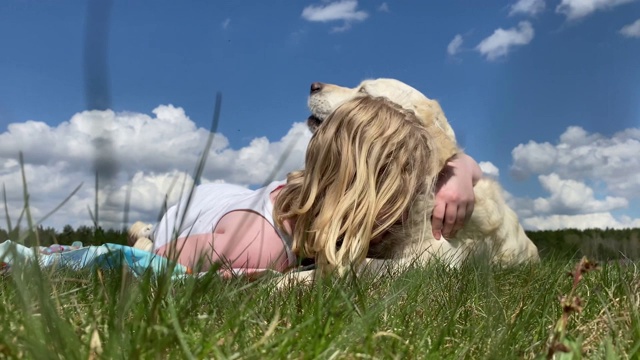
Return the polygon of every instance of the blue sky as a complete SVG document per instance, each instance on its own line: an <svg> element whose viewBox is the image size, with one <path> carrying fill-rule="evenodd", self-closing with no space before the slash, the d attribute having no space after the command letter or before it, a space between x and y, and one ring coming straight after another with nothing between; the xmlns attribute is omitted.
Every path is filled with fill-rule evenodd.
<svg viewBox="0 0 640 360"><path fill-rule="evenodd" d="M46 223L52 225L90 223L86 207L92 201L91 174L92 142L105 131L113 137L120 173L101 193L106 223L117 223L128 184L132 184L132 217L154 218L170 178L191 173L210 123L216 91L223 94L221 125L204 181L227 181L253 186L261 183L290 139L303 139L279 176L301 165L305 142L309 136L301 123L307 118L306 100L310 82L319 81L354 86L366 78L395 77L440 101L465 150L501 180L508 198L527 228L640 226L640 160L640 0L393 1L133 1L113 0L107 11L89 14L85 1L5 0L0 5L0 178L5 185L13 213L20 211L21 189L17 152L24 151L35 214L43 215L82 181L85 185L63 210ZM83 54L88 19L107 15L106 72L111 111L89 113ZM100 49L99 38L88 42Z"/></svg>

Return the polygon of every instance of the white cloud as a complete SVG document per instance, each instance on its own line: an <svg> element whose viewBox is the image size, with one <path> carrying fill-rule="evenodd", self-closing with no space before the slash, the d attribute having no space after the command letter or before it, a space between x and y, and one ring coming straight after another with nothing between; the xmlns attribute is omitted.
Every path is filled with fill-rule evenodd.
<svg viewBox="0 0 640 360"><path fill-rule="evenodd" d="M538 214L580 214L604 212L624 208L628 206L628 202L625 198L619 197L606 196L604 200L599 200L595 198L593 189L582 182L574 180L561 179L557 174L552 173L548 175L540 175L539 178L540 183L545 190L551 194L549 198L538 198L533 201L534 211Z"/></svg>
<svg viewBox="0 0 640 360"><path fill-rule="evenodd" d="M514 46L522 46L530 43L534 36L534 30L530 22L526 21L523 21L518 24L517 28L511 28L506 30L501 28L495 30L493 34L483 40L477 45L476 49L489 60L492 61L506 56Z"/></svg>
<svg viewBox="0 0 640 360"><path fill-rule="evenodd" d="M483 173L483 175L493 178L498 178L499 176L499 170L493 163L485 161L482 161L478 163Z"/></svg>
<svg viewBox="0 0 640 360"><path fill-rule="evenodd" d="M534 16L544 11L545 7L545 0L519 0L510 6L509 16L517 15L521 15Z"/></svg>
<svg viewBox="0 0 640 360"><path fill-rule="evenodd" d="M192 183L191 176L209 135L208 129L199 128L186 115L183 109L168 105L162 105L153 110L153 115L134 113L115 113L111 111L85 111L54 127L35 121L10 124L6 132L0 134L0 182L5 186L11 215L15 221L23 205L22 183L17 151L24 151L25 169L33 215L36 220L57 205L80 183L84 184L78 193L44 225L60 227L66 224L77 225L91 223L87 207L94 207L94 176L92 172L96 141L102 138L110 138L114 151L109 155L118 163L118 172L112 182L103 184L99 193L100 219L107 226L121 225L127 188L131 190L131 211L129 219L151 221L156 219L163 198L173 179L179 179L177 189L184 181L188 185ZM294 123L286 135L276 142L263 137L254 139L248 146L237 149L231 148L226 137L220 133L215 135L203 175L203 182L222 181L255 186L265 183L284 153L292 151L274 178L282 179L289 171L302 168L307 143L311 136L304 123Z"/></svg>
<svg viewBox="0 0 640 360"><path fill-rule="evenodd" d="M635 1L636 0L562 0L560 4L556 8L556 12L565 15L568 20L576 20L587 16L596 11L610 9L614 7Z"/></svg>
<svg viewBox="0 0 640 360"><path fill-rule="evenodd" d="M378 6L377 10L381 12L388 12L390 11L387 3L385 2L384 2Z"/></svg>
<svg viewBox="0 0 640 360"><path fill-rule="evenodd" d="M343 25L334 27L332 28L332 32L340 32L348 30L353 22L363 21L369 16L367 12L361 10L357 10L358 3L357 0L341 0L339 1L331 2L325 5L310 5L304 8L301 17L306 20L313 22L321 22L344 21Z"/></svg>
<svg viewBox="0 0 640 360"><path fill-rule="evenodd" d="M548 196L533 199L516 197L507 193L505 197L509 205L516 210L525 227L529 229L590 228L620 228L640 226L640 220L625 216L617 218L610 212L630 207L640 195L640 129L628 129L608 137L595 133L589 133L580 127L571 126L561 135L557 144L531 142L519 145L512 150L513 164L511 169L513 174L522 179L535 175Z"/></svg>
<svg viewBox="0 0 640 360"><path fill-rule="evenodd" d="M447 48L447 53L452 56L456 55L459 51L461 46L463 43L463 39L461 35L457 34L448 45Z"/></svg>
<svg viewBox="0 0 640 360"><path fill-rule="evenodd" d="M564 179L570 179L582 181L589 181L604 187L612 195L627 198L636 198L640 196L640 155L640 129L634 128L617 133L610 137L606 137L599 134L590 134L580 127L571 126L560 137L558 144L530 142L526 144L521 144L512 150L513 164L511 170L516 177L523 179L534 174L548 175L554 173Z"/></svg>
<svg viewBox="0 0 640 360"><path fill-rule="evenodd" d="M639 19L634 22L630 24L625 26L621 29L620 30L620 34L621 34L626 37L631 37L640 38L640 19Z"/></svg>
<svg viewBox="0 0 640 360"><path fill-rule="evenodd" d="M539 197L535 199L524 197L517 197L504 190L503 194L508 205L516 211L524 228L528 230L551 230L567 228L587 229L592 228L627 228L640 227L640 218L632 218L624 215L617 218L610 211L626 208L630 203L626 198L606 196L602 200L596 199L594 190L582 182L562 179L556 174L547 175L540 175L539 180L544 189L551 194L547 198Z"/></svg>
<svg viewBox="0 0 640 360"><path fill-rule="evenodd" d="M230 18L226 18L221 24L222 29L226 30L229 27L231 20Z"/></svg>
<svg viewBox="0 0 640 360"><path fill-rule="evenodd" d="M556 160L557 148L549 143L538 143L531 141L525 145L520 144L512 150L512 156L514 160L511 170L513 175L517 178L523 179L534 173L544 173L549 170Z"/></svg>
<svg viewBox="0 0 640 360"><path fill-rule="evenodd" d="M528 229L533 230L554 230L568 228L573 228L583 230L593 228L614 228L618 229L627 228L636 228L640 227L640 219L632 219L628 217L623 217L617 220L611 213L596 213L576 215L564 215L536 216L527 218L522 220L523 226Z"/></svg>
<svg viewBox="0 0 640 360"><path fill-rule="evenodd" d="M364 11L357 11L356 9L358 4L356 0L343 0L330 3L324 6L318 6L310 5L303 9L302 16L306 20L314 22L326 22L339 20L352 21L352 20L359 21L364 21L369 15Z"/></svg>

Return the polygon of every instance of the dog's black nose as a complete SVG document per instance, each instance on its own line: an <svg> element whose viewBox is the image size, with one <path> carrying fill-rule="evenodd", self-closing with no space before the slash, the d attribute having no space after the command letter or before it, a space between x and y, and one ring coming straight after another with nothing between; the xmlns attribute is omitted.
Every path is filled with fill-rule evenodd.
<svg viewBox="0 0 640 360"><path fill-rule="evenodd" d="M310 90L310 94L313 94L321 90L324 86L324 84L320 82L313 82L311 85Z"/></svg>

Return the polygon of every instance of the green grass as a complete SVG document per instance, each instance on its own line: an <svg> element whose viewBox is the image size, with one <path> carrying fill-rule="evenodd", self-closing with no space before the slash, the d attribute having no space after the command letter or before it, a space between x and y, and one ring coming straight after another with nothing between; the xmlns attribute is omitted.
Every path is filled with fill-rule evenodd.
<svg viewBox="0 0 640 360"><path fill-rule="evenodd" d="M36 267L14 268L11 274L0 277L0 357L44 359L150 358L345 359L363 358L496 359L544 358L547 354L552 333L562 313L559 297L571 291L572 278L566 275L576 266L574 262L547 259L538 265L504 269L475 263L457 270L436 266L411 269L397 276L372 276L276 290L269 281L223 280L214 274L172 282L165 276L136 278L125 271L92 271L40 270ZM626 266L607 265L586 274L575 291L582 299L583 312L570 315L565 342L580 349L576 354L595 359L638 358L640 351L640 278L634 264Z"/></svg>

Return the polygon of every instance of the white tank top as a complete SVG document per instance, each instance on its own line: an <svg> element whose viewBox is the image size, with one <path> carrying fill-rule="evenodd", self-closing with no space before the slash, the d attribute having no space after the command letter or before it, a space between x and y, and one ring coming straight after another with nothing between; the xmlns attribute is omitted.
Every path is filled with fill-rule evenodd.
<svg viewBox="0 0 640 360"><path fill-rule="evenodd" d="M290 237L276 226L273 219L273 205L270 198L270 193L280 186L285 185L287 181L275 181L264 187L256 190L251 190L234 184L203 184L196 187L188 205L188 210L185 215L188 195L183 196L177 204L169 208L159 223L153 229L154 251L160 248L173 240L193 235L213 232L217 224L223 216L230 212L238 210L249 210L257 213L267 220L274 228L282 240L286 249L289 262L294 263L295 257L292 251L292 241Z"/></svg>

